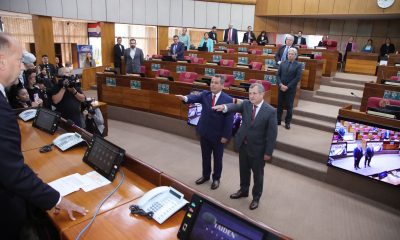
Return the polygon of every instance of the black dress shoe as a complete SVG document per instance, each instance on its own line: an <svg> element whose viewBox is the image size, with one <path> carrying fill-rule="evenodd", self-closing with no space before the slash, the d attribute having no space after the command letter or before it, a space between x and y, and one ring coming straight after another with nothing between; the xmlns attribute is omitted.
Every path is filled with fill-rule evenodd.
<svg viewBox="0 0 400 240"><path fill-rule="evenodd" d="M232 199L236 199L244 197L248 197L248 192L243 192L240 190L235 193L230 195L231 200Z"/></svg>
<svg viewBox="0 0 400 240"><path fill-rule="evenodd" d="M290 124L288 123L286 123L285 126L286 129L290 129Z"/></svg>
<svg viewBox="0 0 400 240"><path fill-rule="evenodd" d="M214 180L211 186L211 189L214 190L218 188L220 183L220 181L218 180Z"/></svg>
<svg viewBox="0 0 400 240"><path fill-rule="evenodd" d="M209 179L209 178L202 177L198 179L197 179L195 183L198 185L202 184L210 180Z"/></svg>
<svg viewBox="0 0 400 240"><path fill-rule="evenodd" d="M259 202L259 200L253 199L250 205L249 204L249 208L250 210L254 210L254 209L258 208Z"/></svg>
<svg viewBox="0 0 400 240"><path fill-rule="evenodd" d="M281 122L279 121L278 120L277 125L281 125Z"/></svg>

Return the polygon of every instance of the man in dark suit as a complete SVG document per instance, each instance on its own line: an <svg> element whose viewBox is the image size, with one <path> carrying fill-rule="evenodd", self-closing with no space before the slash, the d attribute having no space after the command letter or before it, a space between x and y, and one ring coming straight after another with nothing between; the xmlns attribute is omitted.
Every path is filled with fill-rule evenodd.
<svg viewBox="0 0 400 240"><path fill-rule="evenodd" d="M126 72L127 74L134 73L140 73L140 69L144 62L144 58L143 51L139 48L136 47L136 40L134 39L130 39L130 48L126 49L125 48L124 56L126 67Z"/></svg>
<svg viewBox="0 0 400 240"><path fill-rule="evenodd" d="M57 75L55 66L53 64L49 63L48 55L43 55L42 58L42 64L40 64L40 67L42 71L45 68L47 72L50 79L52 79Z"/></svg>
<svg viewBox="0 0 400 240"><path fill-rule="evenodd" d="M288 59L280 64L277 75L277 85L279 86L278 97L277 120L278 125L282 124L281 123L281 119L283 111L283 107L284 101L286 106L287 112L285 119L285 128L290 130L290 124L292 117L293 108L293 104L296 93L298 82L300 81L302 74L302 64L296 61L297 53L297 49L291 47L288 51Z"/></svg>
<svg viewBox="0 0 400 240"><path fill-rule="evenodd" d="M299 31L297 36L294 36L294 44L297 45L306 45L306 38L302 37L302 31Z"/></svg>
<svg viewBox="0 0 400 240"><path fill-rule="evenodd" d="M230 23L228 29L225 29L224 34L224 42L228 43L229 44L238 44L238 40L237 29L233 28L233 25L231 24Z"/></svg>
<svg viewBox="0 0 400 240"><path fill-rule="evenodd" d="M122 57L123 59L125 49L123 45L121 44L122 42L122 38L120 37L117 38L117 43L114 47L113 49L114 59L114 67L118 74L120 74L121 62Z"/></svg>
<svg viewBox="0 0 400 240"><path fill-rule="evenodd" d="M360 143L359 142L356 148L355 148L353 152L354 160L354 168L355 170L360 169L359 165L360 161L363 156L363 150Z"/></svg>
<svg viewBox="0 0 400 240"><path fill-rule="evenodd" d="M365 159L364 166L366 169L366 166L370 167L370 163L372 159L372 158L374 155L374 148L371 146L367 146L366 150L365 151Z"/></svg>
<svg viewBox="0 0 400 240"><path fill-rule="evenodd" d="M242 42L245 43L249 43L249 44L256 40L256 38L251 26L248 26L248 31L244 33L243 40Z"/></svg>
<svg viewBox="0 0 400 240"><path fill-rule="evenodd" d="M233 114L224 114L212 110L212 107L218 104L224 104L233 102L231 97L222 91L224 84L224 80L220 77L215 77L211 78L210 91L204 91L198 95L186 95L188 96L176 95L179 99L187 103L202 103L202 110L200 119L197 127L197 131L200 136L200 140L202 152L202 176L196 182L196 184L202 184L210 179L211 169L211 156L213 153L214 159L214 171L212 176L213 182L211 186L213 190L219 187L222 168L222 160L224 148L224 144L228 141L232 134Z"/></svg>
<svg viewBox="0 0 400 240"><path fill-rule="evenodd" d="M229 197L233 199L244 197L248 197L249 191L251 172L253 172L254 184L252 191L253 199L249 207L252 210L258 207L260 198L263 190L263 182L265 161L270 161L276 141L277 135L276 110L267 103L264 102L264 95L265 91L263 85L258 83L253 83L249 89L249 100L251 101L246 100L238 104L233 104L219 105L214 107L215 111L230 112L240 112L242 115L242 124L235 137L235 147L239 152L240 180L240 189Z"/></svg>
<svg viewBox="0 0 400 240"><path fill-rule="evenodd" d="M86 214L85 209L61 197L59 193L45 183L25 164L21 150L21 141L20 130L17 122L15 113L13 112L6 99L4 88L11 86L16 80L23 67L21 63L22 49L19 42L4 33L0 33L0 133L0 150L1 154L0 163L0 212L3 214L4 218L0 227L2 239L18 239L20 234L23 230L23 226L27 220L27 204L28 204L43 210L49 210L56 206L56 214L62 209L67 210L70 218L75 221L72 212L76 211L84 215Z"/></svg>
<svg viewBox="0 0 400 240"><path fill-rule="evenodd" d="M289 48L294 47L293 45L294 39L293 35L286 35L285 41L285 45L283 45L280 47L275 55L275 60L277 64L279 64L284 61L287 60L287 56Z"/></svg>
<svg viewBox="0 0 400 240"><path fill-rule="evenodd" d="M184 60L184 56L185 46L182 42L179 41L179 37L176 35L174 35L173 38L173 42L170 47L169 52L173 59L176 60Z"/></svg>
<svg viewBox="0 0 400 240"><path fill-rule="evenodd" d="M214 42L214 44L218 43L216 28L217 27L213 26L212 29L208 34L210 39L212 39Z"/></svg>

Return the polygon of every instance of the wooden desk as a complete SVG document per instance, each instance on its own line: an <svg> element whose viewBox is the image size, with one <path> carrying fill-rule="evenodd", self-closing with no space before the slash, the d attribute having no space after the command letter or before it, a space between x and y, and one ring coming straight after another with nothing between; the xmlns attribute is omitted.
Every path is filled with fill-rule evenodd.
<svg viewBox="0 0 400 240"><path fill-rule="evenodd" d="M388 62L388 66L395 66L396 64L400 64L400 54L398 54L392 53L394 54L389 54Z"/></svg>
<svg viewBox="0 0 400 240"><path fill-rule="evenodd" d="M196 54L200 58L204 58L208 62L213 62L213 55L220 55L224 59L235 60L233 61L237 64L239 57L247 57L249 63L253 61L260 62L264 65L261 71L257 70L245 69L237 67L225 67L217 66L220 68L216 68L216 73L220 73L231 74L235 71L240 71L245 72L245 80L254 78L259 79L264 79L264 74L271 75L276 75L277 70L266 70L265 63L265 59L274 59L274 55L255 55L251 54L229 53L213 53L197 51L186 51L185 55L189 56L189 54ZM300 86L303 89L315 91L314 90L319 90L324 64L326 61L325 59L321 60L317 60L304 58L299 58L299 62L305 62L305 68L303 72L301 81ZM204 74L204 70L198 68L194 70L199 74ZM205 66L209 66L211 65L197 64L190 64L193 65L197 65L198 67ZM169 53L165 50L161 50L162 54L166 55ZM171 69L175 72L177 70Z"/></svg>
<svg viewBox="0 0 400 240"><path fill-rule="evenodd" d="M362 100L361 102L360 111L365 112L367 109L367 102L369 97L383 97L385 91L391 91L400 92L400 86L395 86L383 84L371 83L366 83L364 89Z"/></svg>
<svg viewBox="0 0 400 240"><path fill-rule="evenodd" d="M75 147L62 153L58 148L54 148L51 152L45 153L41 153L36 149L23 152L25 163L33 169L44 182L50 182L65 176L76 173L83 174L94 170L82 161L86 147ZM69 194L66 198L88 209L90 211L85 217L75 213L77 220L71 221L65 211L57 215L52 214L53 210L49 211L49 216L59 230L63 231L71 227L92 217L95 212L96 207L101 200L117 186L121 178L121 173L118 173L116 179L110 184L89 192L85 192L82 190ZM103 205L100 212L104 212L138 198L145 192L151 189L155 186L137 175L123 167L122 168L126 176L125 180L118 191Z"/></svg>
<svg viewBox="0 0 400 240"><path fill-rule="evenodd" d="M353 52L348 52L345 67L345 72L352 73L358 73L362 74L375 75L378 61L378 55L380 54L375 53Z"/></svg>
<svg viewBox="0 0 400 240"><path fill-rule="evenodd" d="M400 66L379 66L377 72L377 83L382 83L382 80L385 79L390 79L391 76L397 76L397 72L399 72L400 70Z"/></svg>
<svg viewBox="0 0 400 240"><path fill-rule="evenodd" d="M45 145L52 143L53 140L58 136L65 132L61 129L60 129L53 135L50 134L46 132L40 130L36 128L32 127L32 120L27 122L22 121L24 120L18 119L18 123L20 128L21 136L21 148L22 152L40 148L44 146Z"/></svg>
<svg viewBox="0 0 400 240"><path fill-rule="evenodd" d="M339 55L339 51L337 50L321 49L312 49L300 48L298 53L301 54L309 54L320 53L323 59L327 60L323 67L324 71L323 72L323 76L335 76L337 71L337 66ZM237 52L239 47L244 48L246 48L250 50L253 49L257 49L261 50L266 49L271 49L272 53L274 54L278 51L278 47L271 46L245 45L235 45L219 44L215 44L214 46L214 50L218 50L220 46L223 47L229 48L233 48Z"/></svg>
<svg viewBox="0 0 400 240"><path fill-rule="evenodd" d="M167 220L161 225L154 221L142 216L135 216L130 214L129 206L138 202L136 200L120 206L98 216L92 225L83 236L81 239L90 239L103 240L117 239L121 240L126 239L177 239L177 233L186 211L181 210L172 217ZM63 239L74 239L90 220L87 220L65 231L62 236Z"/></svg>
<svg viewBox="0 0 400 240"><path fill-rule="evenodd" d="M84 68L82 73L81 86L82 90L88 90L92 87L90 86L96 85L96 72L103 72L105 68L104 66L96 66L98 67L94 67Z"/></svg>

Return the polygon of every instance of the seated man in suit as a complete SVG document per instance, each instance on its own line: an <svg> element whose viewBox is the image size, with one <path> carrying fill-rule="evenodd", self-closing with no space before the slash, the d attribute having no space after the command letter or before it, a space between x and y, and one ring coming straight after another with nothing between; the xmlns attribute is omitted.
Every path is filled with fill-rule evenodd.
<svg viewBox="0 0 400 240"><path fill-rule="evenodd" d="M237 29L233 28L233 25L231 24L230 23L228 29L225 29L224 34L224 42L228 43L229 44L238 44L238 40Z"/></svg>
<svg viewBox="0 0 400 240"><path fill-rule="evenodd" d="M293 35L286 35L285 41L285 45L283 45L280 47L275 55L275 62L278 64L287 60L287 57L289 48L295 47L293 45L294 39Z"/></svg>
<svg viewBox="0 0 400 240"><path fill-rule="evenodd" d="M136 40L132 38L131 40L130 38L130 48L126 49L125 48L124 56L126 67L126 72L127 74L134 73L140 73L140 68L142 64L143 66L144 61L144 57L143 52L141 49L136 47Z"/></svg>
<svg viewBox="0 0 400 240"><path fill-rule="evenodd" d="M233 102L231 97L223 92L224 82L223 78L214 76L211 80L210 89L212 91L204 91L198 95L186 95L188 96L177 95L178 98L186 103L202 103L202 110L200 119L197 127L197 131L200 136L200 140L202 153L202 167L203 165L202 176L196 182L196 184L202 184L210 179L211 171L211 155L214 155L214 172L212 176L213 182L210 189L217 189L219 186L222 169L222 160L224 148L224 144L228 141L232 134L233 114L223 114L212 109L216 104L224 104Z"/></svg>
<svg viewBox="0 0 400 240"><path fill-rule="evenodd" d="M27 207L34 207L44 211L49 210L55 207L55 214L59 213L60 209L66 210L71 220L75 220L73 215L73 211L79 212L80 214L85 215L87 211L83 208L61 197L60 193L42 181L32 169L24 163L24 158L21 149L21 133L17 122L15 113L7 102L4 89L12 85L16 80L23 66L21 63L22 50L20 43L5 33L0 33L0 60L1 64L0 73L0 143L0 150L1 154L0 163L0 210L4 218L0 227L2 239L22 239L23 227L28 221Z"/></svg>
<svg viewBox="0 0 400 240"><path fill-rule="evenodd" d="M235 149L239 151L240 188L237 192L230 195L230 199L236 199L244 197L248 197L249 192L251 172L253 172L254 183L252 191L253 199L249 207L251 211L257 208L263 191L263 182L265 161L270 161L276 142L277 136L276 113L276 109L264 101L265 90L262 84L258 83L252 83L249 88L249 100L245 100L237 105L233 103L224 105L218 105L213 108L217 111L221 111L225 113L232 112L240 112L242 115L242 124L235 136Z"/></svg>
<svg viewBox="0 0 400 240"><path fill-rule="evenodd" d="M185 46L182 42L179 41L179 37L176 35L173 36L173 41L174 41L171 45L169 51L170 54L174 60L184 60L184 56Z"/></svg>
<svg viewBox="0 0 400 240"><path fill-rule="evenodd" d="M301 64L295 60L297 56L297 49L291 47L288 51L288 59L280 64L277 75L277 85L279 86L278 97L277 120L279 126L281 123L281 118L283 111L283 103L285 102L287 113L285 119L285 128L290 130L290 123L292 118L293 104L297 89L297 85L301 78L302 74L302 64Z"/></svg>
<svg viewBox="0 0 400 240"><path fill-rule="evenodd" d="M213 26L212 29L208 34L209 34L209 37L212 41L213 39L213 43L215 44L218 43L217 34L216 30L217 30L215 26Z"/></svg>
<svg viewBox="0 0 400 240"><path fill-rule="evenodd" d="M306 45L306 38L302 37L302 31L299 31L297 36L294 37L294 44L297 45Z"/></svg>
<svg viewBox="0 0 400 240"><path fill-rule="evenodd" d="M256 38L251 26L248 26L248 31L244 33L243 39L242 42L245 43L249 43L249 44L256 40Z"/></svg>

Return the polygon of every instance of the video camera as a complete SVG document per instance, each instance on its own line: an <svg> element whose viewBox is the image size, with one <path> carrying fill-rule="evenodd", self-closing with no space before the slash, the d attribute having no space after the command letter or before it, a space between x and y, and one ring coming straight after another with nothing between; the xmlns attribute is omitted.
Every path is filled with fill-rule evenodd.
<svg viewBox="0 0 400 240"><path fill-rule="evenodd" d="M77 82L77 78L76 75L72 75L70 76L63 76L60 82L61 82L62 85L67 88L71 88L75 87ZM66 80L68 81L65 81Z"/></svg>

